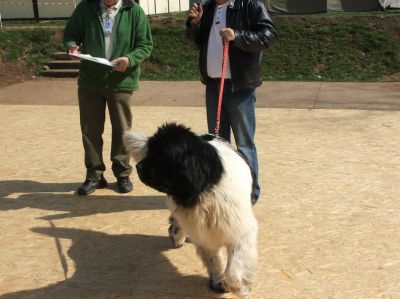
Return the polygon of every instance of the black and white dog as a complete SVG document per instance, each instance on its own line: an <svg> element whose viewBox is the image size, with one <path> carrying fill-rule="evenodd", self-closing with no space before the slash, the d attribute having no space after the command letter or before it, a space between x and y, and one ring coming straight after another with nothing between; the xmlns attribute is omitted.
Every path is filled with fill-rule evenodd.
<svg viewBox="0 0 400 299"><path fill-rule="evenodd" d="M136 167L140 180L145 184L159 191L167 194L167 205L172 214L169 232L176 247L183 245L187 235L195 245L198 253L207 268L210 279L210 288L220 292L231 291L243 296L248 295L255 277L257 254L257 235L258 227L256 219L253 213L251 202L252 178L249 167L243 158L226 142L212 135L198 136L187 127L173 123L167 123L159 128L153 136L149 137L140 134L129 132L125 133L124 140L126 147L132 154L137 163ZM227 261L224 262L224 248L227 248Z"/></svg>

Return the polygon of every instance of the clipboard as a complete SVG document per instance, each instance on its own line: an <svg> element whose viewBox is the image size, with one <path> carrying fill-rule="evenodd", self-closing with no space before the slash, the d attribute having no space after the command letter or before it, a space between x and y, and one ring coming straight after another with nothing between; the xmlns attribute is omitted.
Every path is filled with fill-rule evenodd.
<svg viewBox="0 0 400 299"><path fill-rule="evenodd" d="M118 65L114 63L112 63L108 60L104 58L96 57L94 57L89 54L75 54L69 53L70 56L75 57L82 60L86 60L101 64L112 67L114 67Z"/></svg>

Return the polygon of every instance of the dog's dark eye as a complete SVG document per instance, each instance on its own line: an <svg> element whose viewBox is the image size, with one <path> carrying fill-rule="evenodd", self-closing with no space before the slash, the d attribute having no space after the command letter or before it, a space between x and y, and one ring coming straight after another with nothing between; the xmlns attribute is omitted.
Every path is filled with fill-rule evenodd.
<svg viewBox="0 0 400 299"><path fill-rule="evenodd" d="M161 187L161 188L164 192L168 192L171 188L171 183L169 182L164 182Z"/></svg>

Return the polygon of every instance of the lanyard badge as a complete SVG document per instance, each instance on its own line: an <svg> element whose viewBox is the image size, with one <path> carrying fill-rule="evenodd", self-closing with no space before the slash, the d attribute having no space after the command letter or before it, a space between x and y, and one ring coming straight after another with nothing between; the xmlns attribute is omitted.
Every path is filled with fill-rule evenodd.
<svg viewBox="0 0 400 299"><path fill-rule="evenodd" d="M113 20L112 19L107 17L108 18L103 19L103 24L104 32L107 33L111 33L112 31L113 24Z"/></svg>

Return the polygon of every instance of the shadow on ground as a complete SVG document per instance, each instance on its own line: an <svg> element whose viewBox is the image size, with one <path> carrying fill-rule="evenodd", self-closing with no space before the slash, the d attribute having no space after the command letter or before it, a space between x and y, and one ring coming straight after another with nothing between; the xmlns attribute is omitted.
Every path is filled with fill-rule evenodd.
<svg viewBox="0 0 400 299"><path fill-rule="evenodd" d="M129 235L109 235L104 233L85 230L65 228L57 228L53 225L49 228L38 227L31 230L36 233L48 236L55 239L56 244L60 244L59 239L70 239L72 244L69 250L65 253L74 261L75 269L73 273L68 267L65 256L60 245L56 246L60 260L60 265L52 265L56 268L62 267L66 280L38 289L21 291L2 295L0 299L47 298L51 299L60 298L66 299L73 298L205 298L217 298L217 296L207 290L207 278L199 276L182 276L162 253L170 249L170 240L166 237L133 234Z"/></svg>
<svg viewBox="0 0 400 299"><path fill-rule="evenodd" d="M13 181L0 181L0 211L15 210L26 208L32 208L53 211L65 211L66 213L62 214L50 215L43 217L44 220L52 220L85 216L101 213L110 213L134 210L152 210L165 209L164 196L124 196L118 195L112 196L108 195L104 196L92 196L84 197L73 194L65 194L65 192L70 192L75 190L79 183L68 183L64 184L58 183L43 183L32 181L20 180L22 181L15 180ZM11 196L16 196L16 198L7 198Z"/></svg>
<svg viewBox="0 0 400 299"><path fill-rule="evenodd" d="M133 210L146 210L165 209L164 196L97 196L81 197L71 193L79 183L56 184L22 180L0 181L0 211L8 211L28 208L59 212L52 215L47 215L39 219L49 220L50 227L37 227L30 229L34 233L54 239L55 245L52 254L58 256L58 262L49 264L49 268L57 272L62 269L65 280L57 282L45 281L41 283L45 287L29 290L19 291L0 295L0 299L29 298L53 299L60 298L64 299L75 298L195 298L219 298L207 289L207 278L199 275L192 275L186 276L180 273L163 252L171 250L171 243L169 237L137 234L110 235L102 232L73 228L56 227L52 220L91 215L102 213L112 213ZM71 240L71 244L64 253L61 240ZM71 263L67 261L74 261L72 270Z"/></svg>

